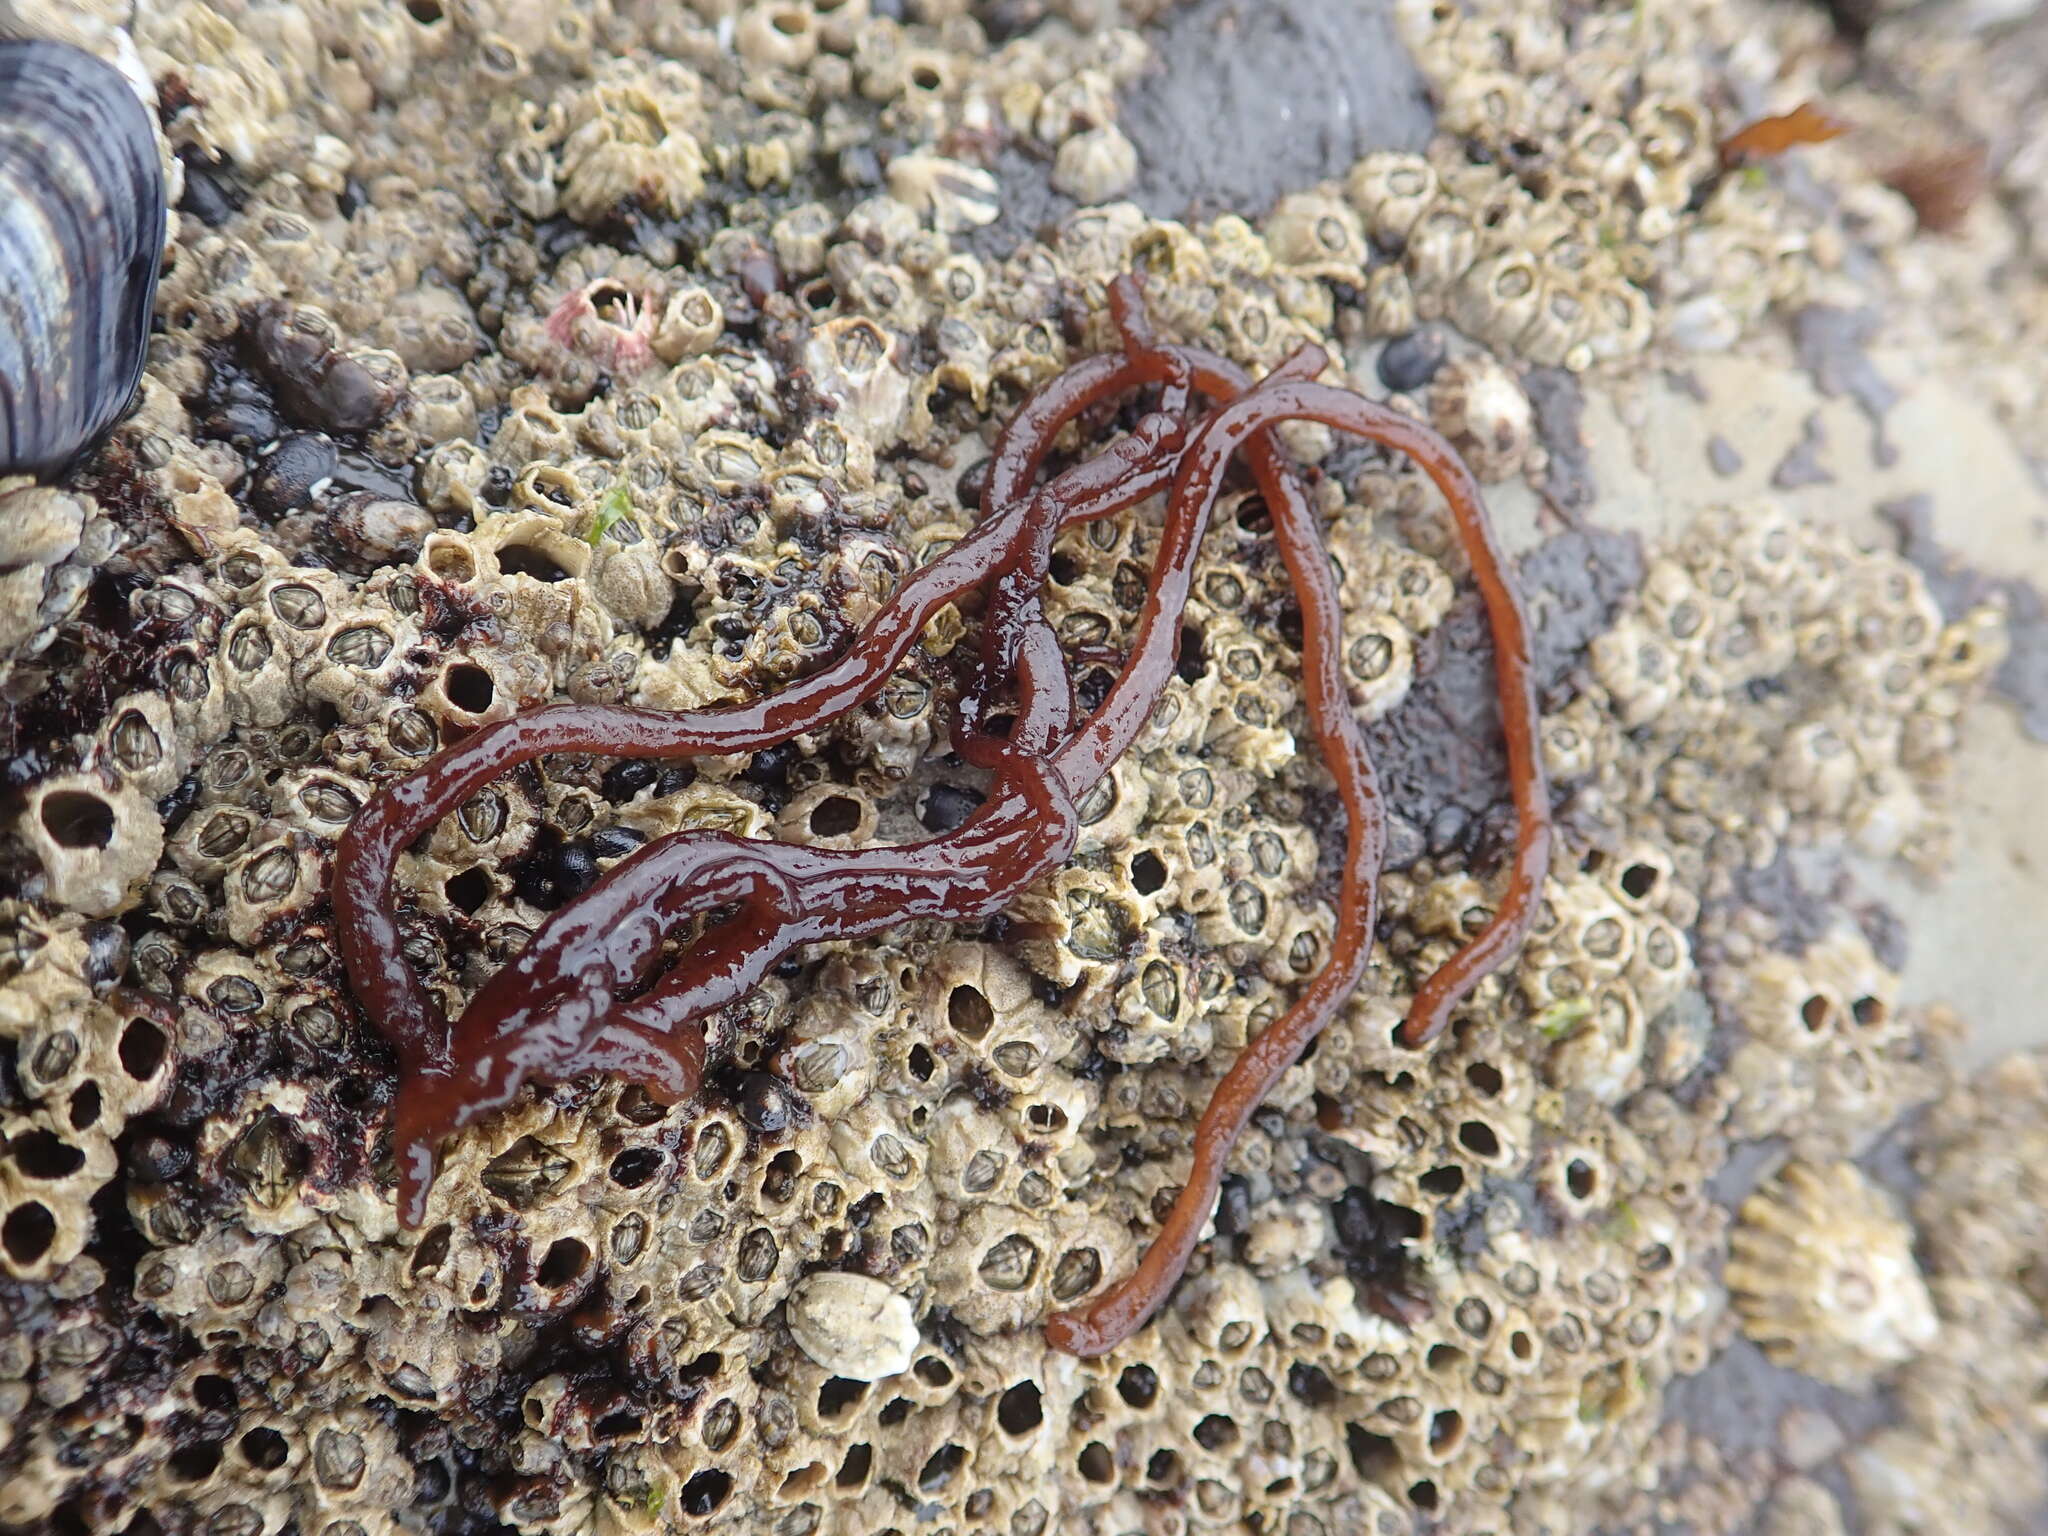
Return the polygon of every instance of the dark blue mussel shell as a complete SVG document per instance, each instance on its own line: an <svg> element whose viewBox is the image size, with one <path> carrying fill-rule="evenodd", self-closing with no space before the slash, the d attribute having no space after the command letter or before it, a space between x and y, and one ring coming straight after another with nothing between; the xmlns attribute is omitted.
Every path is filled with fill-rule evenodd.
<svg viewBox="0 0 2048 1536"><path fill-rule="evenodd" d="M60 469L106 432L125 411L141 377L165 232L165 186L148 112L120 71L81 50L52 42L0 40L0 472L50 473Z"/></svg>

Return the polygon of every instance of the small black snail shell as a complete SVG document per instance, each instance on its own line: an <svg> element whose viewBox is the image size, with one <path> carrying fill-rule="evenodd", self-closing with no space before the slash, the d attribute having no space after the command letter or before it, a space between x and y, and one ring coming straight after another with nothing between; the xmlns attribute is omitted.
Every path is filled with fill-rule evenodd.
<svg viewBox="0 0 2048 1536"><path fill-rule="evenodd" d="M165 234L165 187L151 123L142 103L120 71L79 49L52 42L0 40L0 472L56 472L108 430L125 411L141 376Z"/></svg>

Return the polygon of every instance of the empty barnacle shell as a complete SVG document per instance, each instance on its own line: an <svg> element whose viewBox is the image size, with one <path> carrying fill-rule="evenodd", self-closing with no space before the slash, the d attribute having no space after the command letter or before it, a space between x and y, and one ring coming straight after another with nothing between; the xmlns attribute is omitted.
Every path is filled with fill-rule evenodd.
<svg viewBox="0 0 2048 1536"><path fill-rule="evenodd" d="M166 226L164 178L149 117L123 74L80 49L45 41L0 41L0 471L54 472L101 435L122 415L140 380Z"/></svg>

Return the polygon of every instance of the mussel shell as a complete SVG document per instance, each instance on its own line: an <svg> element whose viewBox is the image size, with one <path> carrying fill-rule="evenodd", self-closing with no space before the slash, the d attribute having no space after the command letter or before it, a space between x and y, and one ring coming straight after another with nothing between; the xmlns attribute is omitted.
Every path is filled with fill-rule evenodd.
<svg viewBox="0 0 2048 1536"><path fill-rule="evenodd" d="M57 471L110 428L124 412L141 377L166 226L164 178L148 113L122 73L82 50L48 41L0 41L0 473Z"/></svg>

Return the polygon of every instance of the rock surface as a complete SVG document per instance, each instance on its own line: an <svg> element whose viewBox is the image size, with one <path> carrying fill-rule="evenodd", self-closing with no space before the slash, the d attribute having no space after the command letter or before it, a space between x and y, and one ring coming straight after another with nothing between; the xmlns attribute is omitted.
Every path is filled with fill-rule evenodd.
<svg viewBox="0 0 2048 1536"><path fill-rule="evenodd" d="M1993 690L2038 623L2014 584L2048 585L2048 321L2040 17L1974 32L1964 5L1875 9L1846 43L1822 9L1701 0L1547 15L1524 4L644 3L87 6L13 4L6 27L81 36L151 81L186 188L136 412L62 487L1 483L0 754L0 1530L247 1533L1224 1531L2035 1532L2044 1498L2043 1069L2030 1044L2048 947L2015 942L2016 916L2048 910L2038 752ZM480 723L562 696L672 708L760 696L839 650L907 571L962 534L992 436L1030 388L1108 340L1103 285L1136 266L1161 329L1260 369L1315 340L1350 385L1463 435L1527 588L1561 836L1537 932L1428 1053L1391 1044L1400 1004L1496 900L1508 825L1485 629L1435 496L1408 465L1298 432L1343 584L1346 666L1396 817L1379 946L1362 990L1254 1118L1190 1274L1154 1324L1100 1362L1050 1353L1038 1324L1128 1270L1184 1174L1188 1123L1328 944L1337 810L1302 717L1291 603L1255 501L1226 497L1196 571L1181 670L1139 746L1087 806L1081 847L993 932L922 925L800 956L718 1020L710 1085L684 1106L600 1078L540 1087L453 1140L424 1226L397 1225L387 1142L394 1056L342 984L325 894L336 840L373 792ZM647 840L691 826L837 845L958 824L979 793L943 736L975 615L949 612L874 702L831 731L728 762L550 760L484 788L400 861L407 958L457 1008L553 910ZM1070 643L1116 652L1142 600L1156 513L1145 508L1062 539L1046 606ZM1715 146L1750 118L1812 98L1855 118L1845 138L1725 172ZM1974 196L1914 202L1913 135L1989 145ZM1905 549L1878 505L1928 498Z"/></svg>

